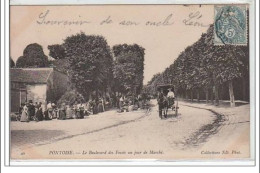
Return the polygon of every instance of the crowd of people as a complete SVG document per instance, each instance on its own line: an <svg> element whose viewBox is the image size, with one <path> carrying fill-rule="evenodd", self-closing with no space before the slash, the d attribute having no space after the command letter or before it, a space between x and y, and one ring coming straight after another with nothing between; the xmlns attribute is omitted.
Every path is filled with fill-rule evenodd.
<svg viewBox="0 0 260 173"><path fill-rule="evenodd" d="M72 105L67 104L63 103L58 107L55 103L50 102L49 101L47 105L40 102L38 104L37 102L33 103L31 99L28 103L25 103L21 105L19 113L21 115L20 120L21 122L38 121L47 120L58 119L62 120L69 119L83 119L85 115L87 116L91 113L90 110L91 109L89 104L84 104L81 102L78 103L76 102Z"/></svg>
<svg viewBox="0 0 260 173"><path fill-rule="evenodd" d="M83 100L79 101L75 101L73 104L63 103L57 106L55 103L49 101L48 103L37 102L33 103L30 99L29 102L22 104L19 110L20 120L22 122L39 121L57 119L61 120L70 119L82 119L86 116L93 114L97 114L103 112L109 108L117 108L119 112L127 112L131 111L136 110L145 106L146 99L140 95L136 97L127 96L121 95L116 96L109 99L103 99L101 98L84 102Z"/></svg>
<svg viewBox="0 0 260 173"><path fill-rule="evenodd" d="M118 109L118 112L127 112L135 110L142 108L145 108L147 104L147 100L148 101L151 99L148 96L144 95L139 95L136 97L131 96L127 95L118 95L116 98L116 103L115 107L119 108Z"/></svg>

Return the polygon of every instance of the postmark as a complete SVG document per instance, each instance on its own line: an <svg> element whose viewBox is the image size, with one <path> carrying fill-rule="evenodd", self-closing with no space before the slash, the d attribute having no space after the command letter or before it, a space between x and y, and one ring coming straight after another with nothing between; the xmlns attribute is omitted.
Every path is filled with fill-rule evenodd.
<svg viewBox="0 0 260 173"><path fill-rule="evenodd" d="M213 7L215 12L214 17L214 44L217 45L227 45L225 44L234 45L246 45L247 43L247 10L246 5L225 5L219 6L217 5Z"/></svg>

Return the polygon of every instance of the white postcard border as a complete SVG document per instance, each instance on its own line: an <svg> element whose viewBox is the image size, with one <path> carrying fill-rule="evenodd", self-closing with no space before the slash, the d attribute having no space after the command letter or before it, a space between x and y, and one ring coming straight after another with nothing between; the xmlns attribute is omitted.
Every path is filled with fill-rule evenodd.
<svg viewBox="0 0 260 173"><path fill-rule="evenodd" d="M1 13L5 14L0 16L4 19L4 35L5 37L4 42L1 38L1 42L4 47L4 52L1 51L1 58L5 56L4 63L1 63L1 82L5 86L1 85L1 91L5 91L0 94L4 94L1 98L1 102L4 103L4 109L1 109L1 114L4 115L4 121L1 121L1 128L5 131L4 135L5 139L5 156L4 158L6 166L10 166L51 165L61 166L62 165L68 165L68 161L71 166L101 165L109 165L113 166L117 165L127 165L131 166L138 165L145 165L152 166L150 165L165 166L196 166L214 165L231 166L251 166L255 165L256 152L255 139L256 135L255 131L259 131L259 110L257 110L256 100L257 92L259 80L256 76L259 72L259 68L256 68L256 65L259 65L259 60L256 60L256 56L255 52L256 48L254 40L256 38L255 29L255 5L253 0L243 0L239 1L229 0L220 0L216 2L213 2L209 0L197 1L185 1L185 2L178 0L159 1L155 0L145 1L136 0L132 1L128 0L121 4L189 4L193 4L200 3L198 4L227 3L249 3L250 11L250 29L249 33L250 39L250 95L250 120L251 118L250 133L252 138L250 138L250 148L251 158L247 160L204 161L197 161L188 160L182 161L176 160L172 161L142 160L131 160L109 161L105 160L91 161L74 160L58 161L14 161L10 162L10 148L9 143L10 138L9 117L8 119L9 103L9 62L6 57L9 57L9 7L9 3L6 0L4 5L5 11L3 10L3 6L1 6ZM36 2L35 0L11 0L10 4L15 5L39 5L76 4L78 5L83 4L118 4L118 2L114 0L108 0L96 1L92 0L87 2L82 0L76 2L71 0L65 2L61 0L49 1L51 0L41 0ZM1 26L1 32L3 29Z"/></svg>

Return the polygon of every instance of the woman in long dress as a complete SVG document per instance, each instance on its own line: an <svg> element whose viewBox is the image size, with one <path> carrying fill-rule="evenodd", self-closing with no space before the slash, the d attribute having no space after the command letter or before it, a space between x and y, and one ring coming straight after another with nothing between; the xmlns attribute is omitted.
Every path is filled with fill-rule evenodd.
<svg viewBox="0 0 260 173"><path fill-rule="evenodd" d="M98 102L98 114L100 112L104 112L103 105L103 99L100 98Z"/></svg>
<svg viewBox="0 0 260 173"><path fill-rule="evenodd" d="M68 105L66 105L66 118L68 119L72 119L73 117L73 113L71 107Z"/></svg>
<svg viewBox="0 0 260 173"><path fill-rule="evenodd" d="M43 116L42 103L41 102L37 105L36 106L36 118L38 121L42 121L43 120Z"/></svg>
<svg viewBox="0 0 260 173"><path fill-rule="evenodd" d="M23 122L29 122L28 112L28 108L26 104L25 104L23 108L21 117L20 121Z"/></svg>
<svg viewBox="0 0 260 173"><path fill-rule="evenodd" d="M83 106L82 102L79 104L78 105L79 117L77 118L82 119L84 118L84 104Z"/></svg>
<svg viewBox="0 0 260 173"><path fill-rule="evenodd" d="M75 103L74 107L76 115L76 119L80 119L80 111L79 106L80 104Z"/></svg>
<svg viewBox="0 0 260 173"><path fill-rule="evenodd" d="M91 115L90 114L91 109L90 102L89 100L84 106L84 114L87 116Z"/></svg>
<svg viewBox="0 0 260 173"><path fill-rule="evenodd" d="M66 108L65 103L62 103L62 104L59 111L59 119L61 120L65 120L66 118Z"/></svg>

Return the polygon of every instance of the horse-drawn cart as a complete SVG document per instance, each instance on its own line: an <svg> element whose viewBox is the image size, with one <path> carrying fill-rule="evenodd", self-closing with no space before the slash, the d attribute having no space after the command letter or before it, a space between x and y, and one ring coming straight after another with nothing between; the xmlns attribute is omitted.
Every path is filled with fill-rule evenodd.
<svg viewBox="0 0 260 173"><path fill-rule="evenodd" d="M166 119L168 115L168 109L173 110L176 117L178 114L178 109L179 109L178 105L178 101L175 94L169 96L168 92L174 92L174 86L171 84L160 84L162 85L157 85L158 97L157 99L159 107L159 115L161 119L163 115Z"/></svg>

